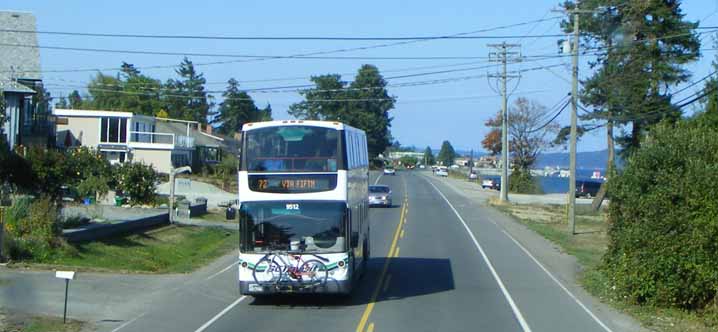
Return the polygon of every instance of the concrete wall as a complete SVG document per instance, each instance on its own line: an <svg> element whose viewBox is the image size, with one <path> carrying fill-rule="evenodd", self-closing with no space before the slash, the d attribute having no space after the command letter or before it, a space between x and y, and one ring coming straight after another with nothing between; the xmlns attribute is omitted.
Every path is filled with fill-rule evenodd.
<svg viewBox="0 0 718 332"><path fill-rule="evenodd" d="M171 150L147 149L142 149L137 148L133 149L132 162L143 162L152 165L158 172L163 173L170 173L172 168L171 157Z"/></svg>
<svg viewBox="0 0 718 332"><path fill-rule="evenodd" d="M66 134L69 131L74 141L72 145L79 145L97 148L100 138L99 132L100 128L100 117L66 117L68 120L68 124L57 124L56 130L57 132L57 142L59 146L65 146Z"/></svg>
<svg viewBox="0 0 718 332"><path fill-rule="evenodd" d="M110 207L116 215L120 215L134 212L140 214L123 220L107 224L99 224L95 223L80 227L81 228L63 230L63 235L68 242L83 242L99 240L119 235L142 231L150 228L169 224L169 212L165 209L159 210L155 209L145 212L144 209L130 209L115 207ZM201 204L195 204L190 206L191 217L199 216L206 213L207 209L206 201ZM72 215L90 217L76 211L75 213L71 212L65 214ZM105 213L107 217L112 216Z"/></svg>

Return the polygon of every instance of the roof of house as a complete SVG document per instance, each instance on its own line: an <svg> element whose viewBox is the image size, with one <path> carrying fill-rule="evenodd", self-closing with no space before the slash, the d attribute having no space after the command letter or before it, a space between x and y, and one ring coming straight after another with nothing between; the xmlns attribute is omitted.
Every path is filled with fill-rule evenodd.
<svg viewBox="0 0 718 332"><path fill-rule="evenodd" d="M0 34L0 62L0 88L8 92L34 93L33 90L15 81L16 79L37 80L41 80L40 55L36 33L18 32L4 32ZM36 20L33 14L25 12L0 11L0 27L7 30L36 31ZM17 46L7 46L10 45L23 45L23 47Z"/></svg>

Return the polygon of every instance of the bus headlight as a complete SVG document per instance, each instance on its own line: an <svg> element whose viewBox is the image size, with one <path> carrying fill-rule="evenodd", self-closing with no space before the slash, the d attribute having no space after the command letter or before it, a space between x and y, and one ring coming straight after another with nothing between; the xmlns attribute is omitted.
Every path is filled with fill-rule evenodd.
<svg viewBox="0 0 718 332"><path fill-rule="evenodd" d="M345 264L344 261L339 261L338 264L339 267L342 268L346 265Z"/></svg>
<svg viewBox="0 0 718 332"><path fill-rule="evenodd" d="M242 268L247 268L247 264L248 266L247 262L242 262L241 265Z"/></svg>

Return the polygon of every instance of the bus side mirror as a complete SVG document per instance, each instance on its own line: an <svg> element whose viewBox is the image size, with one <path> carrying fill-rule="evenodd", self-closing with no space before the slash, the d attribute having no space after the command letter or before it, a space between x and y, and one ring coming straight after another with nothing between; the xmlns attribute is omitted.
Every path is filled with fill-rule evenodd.
<svg viewBox="0 0 718 332"><path fill-rule="evenodd" d="M358 247L359 235L359 233L357 232L352 232L351 234L350 241L350 245L353 249L354 248Z"/></svg>

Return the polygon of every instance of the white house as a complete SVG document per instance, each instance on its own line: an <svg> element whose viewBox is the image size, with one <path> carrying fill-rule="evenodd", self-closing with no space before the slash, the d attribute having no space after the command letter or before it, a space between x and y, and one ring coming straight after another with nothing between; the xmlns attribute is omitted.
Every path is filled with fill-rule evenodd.
<svg viewBox="0 0 718 332"><path fill-rule="evenodd" d="M152 117L133 114L129 112L123 112L88 110L55 109L53 113L56 117L56 146L63 148L79 146L86 146L96 149L112 163L135 162L142 162L153 166L159 173L169 173L172 168L172 152L176 146L176 134L156 132L156 119Z"/></svg>

